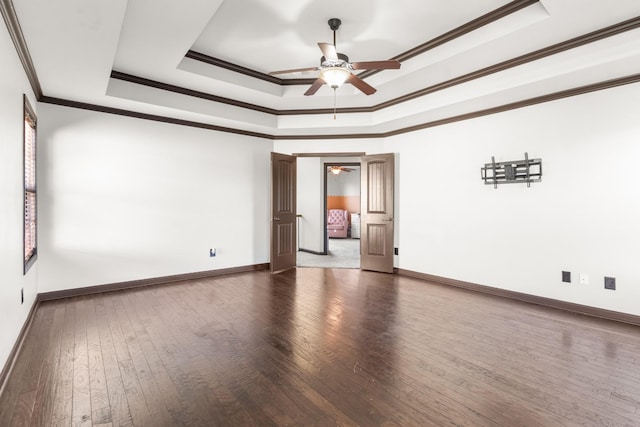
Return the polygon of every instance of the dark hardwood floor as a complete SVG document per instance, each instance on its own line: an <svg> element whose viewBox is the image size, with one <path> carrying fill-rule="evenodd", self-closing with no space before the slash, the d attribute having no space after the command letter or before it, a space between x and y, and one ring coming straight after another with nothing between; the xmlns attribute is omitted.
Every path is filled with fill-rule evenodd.
<svg viewBox="0 0 640 427"><path fill-rule="evenodd" d="M0 426L178 426L311 425L412 426L507 426L640 425L640 328L428 283L405 277L354 270L304 268L274 276L261 271L42 303L0 401Z"/></svg>

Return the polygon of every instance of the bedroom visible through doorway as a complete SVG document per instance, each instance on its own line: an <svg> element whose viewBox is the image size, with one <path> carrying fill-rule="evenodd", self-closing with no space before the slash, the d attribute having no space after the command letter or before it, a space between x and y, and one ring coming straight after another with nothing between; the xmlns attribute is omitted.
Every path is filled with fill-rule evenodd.
<svg viewBox="0 0 640 427"><path fill-rule="evenodd" d="M300 239L297 260L298 267L345 268L360 268L360 198L361 178L359 157L339 159L328 158L308 159L298 159L303 161L303 166L298 169L298 222ZM314 222L314 210L317 214ZM310 247L315 243L315 247Z"/></svg>

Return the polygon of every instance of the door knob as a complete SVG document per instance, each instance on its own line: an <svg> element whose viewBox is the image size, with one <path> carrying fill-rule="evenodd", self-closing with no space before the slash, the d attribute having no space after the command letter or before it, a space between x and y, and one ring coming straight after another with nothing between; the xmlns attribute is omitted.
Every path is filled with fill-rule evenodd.
<svg viewBox="0 0 640 427"><path fill-rule="evenodd" d="M281 218L277 217L272 218L275 220L273 221L280 221L280 219Z"/></svg>
<svg viewBox="0 0 640 427"><path fill-rule="evenodd" d="M390 222L393 221L393 218L388 218L390 219L383 219L382 221L386 222Z"/></svg>

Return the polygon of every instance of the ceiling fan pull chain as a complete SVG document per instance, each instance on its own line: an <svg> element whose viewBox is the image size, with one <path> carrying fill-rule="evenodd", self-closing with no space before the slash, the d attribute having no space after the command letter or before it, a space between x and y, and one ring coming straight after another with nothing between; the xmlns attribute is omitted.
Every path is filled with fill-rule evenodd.
<svg viewBox="0 0 640 427"><path fill-rule="evenodd" d="M333 89L334 93L334 97L333 95L334 101L334 113L333 117L335 121L336 119L336 110L337 112L336 103L336 88L334 87Z"/></svg>

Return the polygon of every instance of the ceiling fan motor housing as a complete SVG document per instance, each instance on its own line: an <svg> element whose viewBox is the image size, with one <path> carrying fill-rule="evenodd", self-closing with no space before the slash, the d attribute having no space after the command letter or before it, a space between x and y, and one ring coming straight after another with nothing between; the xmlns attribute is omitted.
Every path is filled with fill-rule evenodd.
<svg viewBox="0 0 640 427"><path fill-rule="evenodd" d="M327 60L324 55L321 58L320 63L321 67L343 67L348 68L349 60L348 56L344 54L340 53L337 53L338 59L338 61L332 60Z"/></svg>

